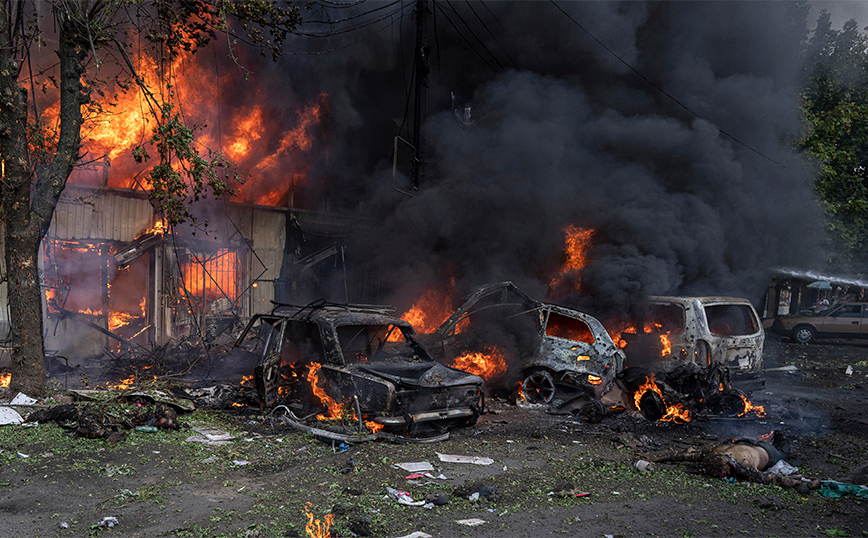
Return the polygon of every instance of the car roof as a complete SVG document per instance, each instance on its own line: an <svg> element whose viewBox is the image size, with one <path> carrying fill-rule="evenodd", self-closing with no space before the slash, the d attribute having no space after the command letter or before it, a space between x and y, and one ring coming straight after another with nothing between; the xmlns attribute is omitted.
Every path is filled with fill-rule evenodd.
<svg viewBox="0 0 868 538"><path fill-rule="evenodd" d="M705 305L722 304L731 303L738 304L753 305L748 299L738 297L722 296L689 296L685 297L677 296L650 296L648 302L657 303L673 303L686 304L695 301L697 301Z"/></svg>

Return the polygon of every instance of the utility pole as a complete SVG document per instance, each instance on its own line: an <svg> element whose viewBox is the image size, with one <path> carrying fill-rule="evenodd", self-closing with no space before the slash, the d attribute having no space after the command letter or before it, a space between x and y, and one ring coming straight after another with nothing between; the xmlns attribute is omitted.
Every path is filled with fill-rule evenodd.
<svg viewBox="0 0 868 538"><path fill-rule="evenodd" d="M412 186L414 190L418 189L424 174L424 147L425 143L422 133L422 125L426 115L423 111L423 107L427 107L428 74L430 70L429 61L430 46L428 42L428 34L429 0L416 0L415 14L416 20L416 37L414 71L415 88L414 105L414 129L412 142L414 149L414 156L412 170Z"/></svg>

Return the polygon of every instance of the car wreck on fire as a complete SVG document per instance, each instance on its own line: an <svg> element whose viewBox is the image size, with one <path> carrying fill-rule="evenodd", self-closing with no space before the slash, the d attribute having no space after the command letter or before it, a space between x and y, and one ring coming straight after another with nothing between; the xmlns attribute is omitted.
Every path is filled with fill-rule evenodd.
<svg viewBox="0 0 868 538"><path fill-rule="evenodd" d="M483 378L435 362L428 353L414 338L414 329L409 323L389 315L389 307L365 305L343 305L317 303L306 306L277 305L271 313L254 315L235 344L255 358L254 385L261 404L266 407L284 406L298 417L315 414L322 420L351 417L364 422L372 433L382 428L395 433L418 433L425 429L444 429L451 426L473 424L484 409Z"/></svg>
<svg viewBox="0 0 868 538"><path fill-rule="evenodd" d="M471 357L498 361L499 365L491 375L486 375L487 386L492 390L517 391L518 397L530 403L549 404L557 400L562 402L584 400L585 412L590 420L602 418L605 409L599 400L611 387L613 380L624 366L624 354L617 348L601 322L592 316L566 307L539 302L526 294L509 281L480 287L469 295L465 302L432 333L419 336L437 360L476 373L479 365L468 365L464 359Z"/></svg>
<svg viewBox="0 0 868 538"><path fill-rule="evenodd" d="M748 300L734 297L693 297L651 296L642 317L616 339L626 354L628 366L651 366L659 372L666 372L689 362L705 370L715 365L728 368L734 386L749 393L764 386L763 361L764 331L755 309Z"/></svg>

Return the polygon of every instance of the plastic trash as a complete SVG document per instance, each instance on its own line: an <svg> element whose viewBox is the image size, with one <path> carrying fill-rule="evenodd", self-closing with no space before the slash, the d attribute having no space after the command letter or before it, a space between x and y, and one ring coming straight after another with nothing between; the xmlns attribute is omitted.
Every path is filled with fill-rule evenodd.
<svg viewBox="0 0 868 538"><path fill-rule="evenodd" d="M837 498L849 493L857 495L868 501L868 486L848 484L830 480L827 481L823 481L818 491L822 496L833 498Z"/></svg>
<svg viewBox="0 0 868 538"><path fill-rule="evenodd" d="M103 520L98 523L98 527L105 527L112 528L119 524L118 518L109 516L111 517L104 517Z"/></svg>
<svg viewBox="0 0 868 538"><path fill-rule="evenodd" d="M426 501L414 501L412 497L408 492L388 487L386 489L389 496L397 500L399 504L410 506L422 506L426 504Z"/></svg>
<svg viewBox="0 0 868 538"><path fill-rule="evenodd" d="M848 365L848 366L845 371L845 374L849 376L853 375L854 371L852 365Z"/></svg>
<svg viewBox="0 0 868 538"><path fill-rule="evenodd" d="M137 426L136 425L135 430L140 432L153 433L157 432L159 430L154 426Z"/></svg>
<svg viewBox="0 0 868 538"><path fill-rule="evenodd" d="M432 536L426 533L420 531L416 531L409 535L407 535L397 538L433 538Z"/></svg>
<svg viewBox="0 0 868 538"><path fill-rule="evenodd" d="M784 476L788 476L794 473L798 472L798 468L791 465L783 460L779 460L776 464L767 470L767 472Z"/></svg>
<svg viewBox="0 0 868 538"><path fill-rule="evenodd" d="M455 520L459 525L470 526L477 526L486 523L486 521L478 518L470 518L472 519Z"/></svg>

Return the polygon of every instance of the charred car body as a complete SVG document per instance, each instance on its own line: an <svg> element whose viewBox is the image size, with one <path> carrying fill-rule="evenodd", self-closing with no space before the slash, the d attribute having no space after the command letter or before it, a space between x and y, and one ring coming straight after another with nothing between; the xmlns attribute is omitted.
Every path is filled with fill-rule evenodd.
<svg viewBox="0 0 868 538"><path fill-rule="evenodd" d="M447 364L465 353L486 350L492 345L504 348L510 367L507 374L495 381L496 388L518 389L521 397L529 402L548 404L558 395L569 398L585 397L588 402L597 402L597 411L604 412L599 402L600 397L611 388L613 379L623 367L624 357L600 322L590 315L557 305L542 303L531 298L509 281L478 288L434 333L420 336L436 358Z"/></svg>
<svg viewBox="0 0 868 538"><path fill-rule="evenodd" d="M474 423L483 408L483 378L436 363L424 348L413 339L414 331L409 323L389 315L387 307L318 304L305 307L281 305L268 314L258 314L252 318L236 344L257 355L257 365L254 370L254 384L262 404L268 407L283 404L299 415L326 411L331 419L341 412L331 407L357 412L363 418L394 432L415 433L423 424L441 427Z"/></svg>
<svg viewBox="0 0 868 538"><path fill-rule="evenodd" d="M717 365L729 368L734 386L746 391L756 390L764 385L763 362L764 331L754 308L746 299L727 297L675 297L655 296L650 298L644 319L636 325L644 329L631 334L621 333L628 365L649 365L655 362L657 370L664 371L673 369L686 362L705 368Z"/></svg>

